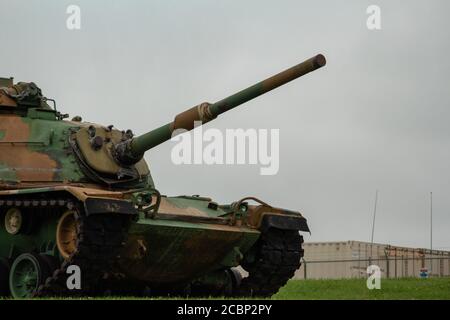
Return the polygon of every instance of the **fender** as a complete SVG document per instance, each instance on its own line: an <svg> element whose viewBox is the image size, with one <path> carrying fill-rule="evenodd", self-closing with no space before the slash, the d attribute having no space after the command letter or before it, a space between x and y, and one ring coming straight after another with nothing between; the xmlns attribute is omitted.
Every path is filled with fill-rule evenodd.
<svg viewBox="0 0 450 320"><path fill-rule="evenodd" d="M260 203L260 205L254 206L248 206L248 213L247 224L265 233L268 229L273 228L284 230L294 230L308 232L310 231L307 221L300 212L279 208L273 207L262 201L253 197L246 197L236 204L241 205L244 200L252 200Z"/></svg>
<svg viewBox="0 0 450 320"><path fill-rule="evenodd" d="M265 233L268 229L273 228L284 230L296 230L306 232L310 232L309 226L308 226L306 218L300 215L286 214L281 214L270 212L266 212L262 214L262 218L260 228L259 228L261 232Z"/></svg>
<svg viewBox="0 0 450 320"><path fill-rule="evenodd" d="M32 195L35 194L43 194L66 193L71 195L83 204L87 215L106 213L113 213L131 215L139 215L133 204L129 201L123 198L123 193L90 188L69 186L55 186L53 187L37 188L23 189L0 191L0 207L4 201L1 201L2 196Z"/></svg>

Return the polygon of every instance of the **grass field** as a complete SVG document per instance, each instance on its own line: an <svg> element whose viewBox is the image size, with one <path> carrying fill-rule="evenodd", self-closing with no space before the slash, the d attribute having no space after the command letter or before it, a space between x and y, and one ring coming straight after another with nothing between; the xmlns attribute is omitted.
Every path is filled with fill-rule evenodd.
<svg viewBox="0 0 450 320"><path fill-rule="evenodd" d="M381 289L368 290L366 284L366 279L321 280L292 280L275 295L271 299L317 300L322 299L334 300L345 299L372 300L376 299L391 300L418 299L441 299L450 300L450 277L445 278L440 278L420 279L416 278L398 279L381 279Z"/></svg>
<svg viewBox="0 0 450 320"><path fill-rule="evenodd" d="M416 278L396 279L381 279L381 289L368 290L366 284L366 279L319 280L292 280L275 295L271 298L278 300L414 300L450 300L450 277L442 278L420 279ZM142 300L152 299L157 300L164 300L168 298L164 297L142 298L122 297L104 297L93 299L106 300L112 299L117 300L133 300L137 299ZM84 300L93 298L81 298ZM203 299L201 298L195 298L194 300ZM171 298L177 300L182 298Z"/></svg>

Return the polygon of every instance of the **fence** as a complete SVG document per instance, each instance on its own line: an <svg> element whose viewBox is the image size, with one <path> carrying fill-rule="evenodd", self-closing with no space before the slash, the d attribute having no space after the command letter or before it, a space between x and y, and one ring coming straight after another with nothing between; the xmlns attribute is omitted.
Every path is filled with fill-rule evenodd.
<svg viewBox="0 0 450 320"><path fill-rule="evenodd" d="M420 277L426 275L430 277L441 277L450 276L450 252L440 251L432 251L420 249L416 249L393 247L387 246L380 250L371 258L369 252L364 250L362 255L358 256L358 252L354 252L354 246L346 251L348 254L329 256L322 253L313 252L304 257L301 268L297 271L294 278L299 279L328 279L351 278L362 278L367 277L367 267L370 265L377 265L380 269L382 277L387 278ZM358 257L356 258L352 257L352 252ZM305 248L305 253L309 252Z"/></svg>

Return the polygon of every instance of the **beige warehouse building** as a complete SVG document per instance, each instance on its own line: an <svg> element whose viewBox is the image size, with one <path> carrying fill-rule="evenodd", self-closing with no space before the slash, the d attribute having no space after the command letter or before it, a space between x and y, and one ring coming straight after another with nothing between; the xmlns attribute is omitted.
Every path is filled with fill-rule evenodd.
<svg viewBox="0 0 450 320"><path fill-rule="evenodd" d="M313 242L304 244L305 256L301 267L296 273L294 279L333 279L367 277L367 268L370 264L379 266L382 276L387 278L404 277L417 277L427 275L431 277L450 276L450 251L433 250L418 248L399 247L390 245L355 241L348 241L344 242Z"/></svg>

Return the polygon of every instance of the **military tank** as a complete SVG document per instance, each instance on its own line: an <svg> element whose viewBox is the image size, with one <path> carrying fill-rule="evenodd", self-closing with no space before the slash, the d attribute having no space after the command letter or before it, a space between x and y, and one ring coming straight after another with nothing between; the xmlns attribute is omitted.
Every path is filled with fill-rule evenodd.
<svg viewBox="0 0 450 320"><path fill-rule="evenodd" d="M323 55L318 55L293 67L213 104L203 103L177 115L173 121L140 136L135 136L131 130L122 131L113 127L84 122L79 116L67 121L69 116L58 111L54 100L45 97L36 84L20 82L15 85L12 78L0 78L0 296L11 296L15 298L77 296L158 294L201 296L271 296L291 278L299 267L303 253L301 232L309 232L307 222L300 212L274 207L254 197L245 197L229 204L220 205L208 197L192 196L164 196L157 190L144 157L145 152L170 139L180 129L193 130L195 121L207 123L227 111L297 78L324 66L326 61ZM78 269L78 285L68 285ZM240 267L249 274L244 279L235 267Z"/></svg>

